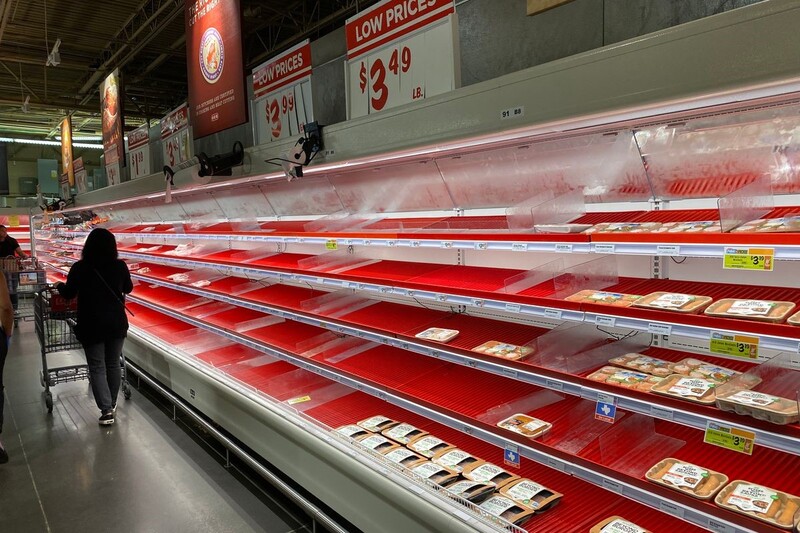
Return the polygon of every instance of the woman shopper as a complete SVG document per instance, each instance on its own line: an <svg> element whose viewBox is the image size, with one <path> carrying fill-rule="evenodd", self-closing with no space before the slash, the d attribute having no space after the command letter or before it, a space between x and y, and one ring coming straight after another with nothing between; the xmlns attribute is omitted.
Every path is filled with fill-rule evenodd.
<svg viewBox="0 0 800 533"><path fill-rule="evenodd" d="M8 289L7 283L3 272L0 272L0 434L2 434L3 424L4 395L3 378L3 370L14 325L14 312ZM7 463L9 459L1 439L0 441L0 464Z"/></svg>
<svg viewBox="0 0 800 533"><path fill-rule="evenodd" d="M117 398L121 380L120 356L128 328L124 296L132 291L133 285L127 265L118 258L116 240L111 232L102 228L95 228L88 236L82 252L82 258L71 267L66 283L60 283L55 287L64 298L71 299L77 296L77 322L75 333L86 353L92 391L97 405L101 412L99 423L103 425L113 424Z"/></svg>

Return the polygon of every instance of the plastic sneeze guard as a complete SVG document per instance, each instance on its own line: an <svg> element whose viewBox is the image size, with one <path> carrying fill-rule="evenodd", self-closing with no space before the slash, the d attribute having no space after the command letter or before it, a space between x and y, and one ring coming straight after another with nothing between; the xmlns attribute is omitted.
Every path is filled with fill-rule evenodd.
<svg viewBox="0 0 800 533"><path fill-rule="evenodd" d="M255 329L266 327L285 322L284 318L272 315L267 315L256 319L239 322L235 325L234 330L238 333L243 333Z"/></svg>
<svg viewBox="0 0 800 533"><path fill-rule="evenodd" d="M302 270L308 270L322 272L339 273L347 270L364 266L377 262L377 259L370 259L349 253L345 250L330 252L301 259L297 262L298 268Z"/></svg>
<svg viewBox="0 0 800 533"><path fill-rule="evenodd" d="M602 290L618 284L619 280L616 256L610 255L590 260L568 268L554 277L555 298L565 298L585 289Z"/></svg>
<svg viewBox="0 0 800 533"><path fill-rule="evenodd" d="M552 284L555 277L565 270L563 258L538 266L535 268L514 276L507 278L504 282L504 292L508 294L519 294L531 288L548 282Z"/></svg>
<svg viewBox="0 0 800 533"><path fill-rule="evenodd" d="M638 414L629 414L625 419L613 425L613 429L602 434L599 439L600 453L603 464L619 472L638 478L642 477L651 466L666 457L672 457L678 451L685 446L686 442L680 439L661 434L656 431L655 419L647 416Z"/></svg>
<svg viewBox="0 0 800 533"><path fill-rule="evenodd" d="M489 409L485 412L476 416L477 419L488 424L494 425L503 420L517 413L536 415L536 411L547 406L558 402L564 399L564 395L547 389L541 389L533 392L523 397L496 406Z"/></svg>
<svg viewBox="0 0 800 533"><path fill-rule="evenodd" d="M585 213L585 202L582 188L557 195L551 191L547 191L505 210L509 230L525 232L526 231L549 232L546 226L567 224Z"/></svg>
<svg viewBox="0 0 800 533"><path fill-rule="evenodd" d="M762 176L751 183L726 196L719 199L718 202L722 231L727 232L744 223L762 218L774 209L774 200L770 176Z"/></svg>

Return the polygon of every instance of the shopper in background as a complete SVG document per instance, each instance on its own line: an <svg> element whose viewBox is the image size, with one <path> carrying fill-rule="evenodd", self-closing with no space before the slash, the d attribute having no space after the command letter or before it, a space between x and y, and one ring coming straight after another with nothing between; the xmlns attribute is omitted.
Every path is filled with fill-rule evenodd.
<svg viewBox="0 0 800 533"><path fill-rule="evenodd" d="M14 325L14 312L4 274L0 271L0 438L2 434L3 424L4 394L3 375L3 370ZM0 464L7 463L9 459L3 443L0 439Z"/></svg>
<svg viewBox="0 0 800 533"><path fill-rule="evenodd" d="M17 256L21 258L26 258L27 256L24 251L20 247L18 242L15 238L8 236L7 227L1 224L0 225L0 258L4 258L12 256ZM11 300L14 310L16 309L18 303L16 286L13 286L11 292ZM12 284L16 282L16 280L11 280Z"/></svg>
<svg viewBox="0 0 800 533"><path fill-rule="evenodd" d="M68 300L77 296L77 323L74 333L85 349L89 370L91 386L96 403L101 412L99 423L103 425L113 424L117 398L121 382L121 357L124 339L127 335L128 325L124 296L132 291L133 285L127 265L118 259L117 244L112 233L102 228L95 228L88 236L82 252L82 258L71 267L66 283L59 283L56 287L60 294Z"/></svg>

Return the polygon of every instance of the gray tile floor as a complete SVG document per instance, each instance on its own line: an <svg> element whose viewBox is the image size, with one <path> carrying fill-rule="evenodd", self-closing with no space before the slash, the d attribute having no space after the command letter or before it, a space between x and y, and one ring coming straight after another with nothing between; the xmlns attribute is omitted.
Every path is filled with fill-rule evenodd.
<svg viewBox="0 0 800 533"><path fill-rule="evenodd" d="M41 365L40 350L29 322L21 326L14 338L5 369L6 401L3 441L11 457L9 464L0 465L0 532L103 532L111 530L134 532L258 532L281 533L310 531L307 518L277 495L273 498L240 482L210 454L149 400L134 389L131 401L120 400L115 426L102 427L97 424L98 412L86 381L58 385L53 389L55 406L51 416L46 411L38 375ZM48 354L48 365L55 366L79 362L77 354Z"/></svg>

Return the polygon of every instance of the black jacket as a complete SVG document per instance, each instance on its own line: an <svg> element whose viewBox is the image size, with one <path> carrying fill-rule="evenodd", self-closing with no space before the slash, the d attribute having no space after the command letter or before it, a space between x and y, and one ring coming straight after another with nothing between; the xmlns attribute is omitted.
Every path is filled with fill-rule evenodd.
<svg viewBox="0 0 800 533"><path fill-rule="evenodd" d="M70 269L66 284L59 284L57 288L60 294L68 300L77 296L77 325L75 332L78 339L85 344L126 337L128 328L128 322L123 303L124 294L129 293L134 289L127 265L120 260L95 266L80 259Z"/></svg>

